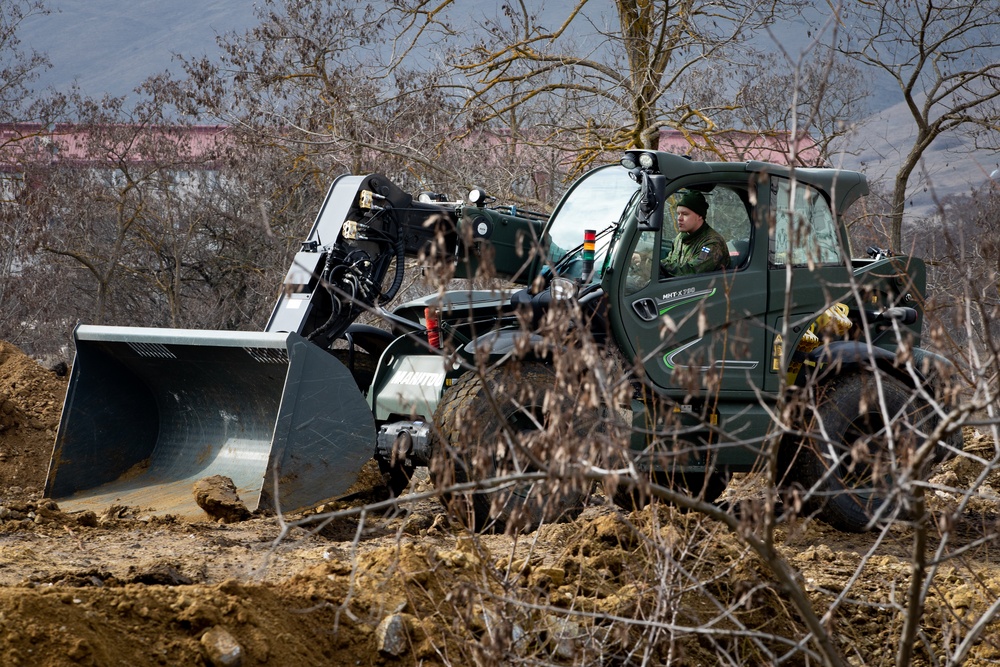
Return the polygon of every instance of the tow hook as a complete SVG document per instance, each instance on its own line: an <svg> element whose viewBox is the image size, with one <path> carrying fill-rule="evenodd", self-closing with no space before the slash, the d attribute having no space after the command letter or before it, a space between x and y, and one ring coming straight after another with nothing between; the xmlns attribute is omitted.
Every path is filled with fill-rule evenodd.
<svg viewBox="0 0 1000 667"><path fill-rule="evenodd" d="M393 467L404 465L408 467L428 464L431 457L430 429L428 424L421 421L411 422L407 421L382 425L377 436L377 455L385 461L390 462Z"/></svg>

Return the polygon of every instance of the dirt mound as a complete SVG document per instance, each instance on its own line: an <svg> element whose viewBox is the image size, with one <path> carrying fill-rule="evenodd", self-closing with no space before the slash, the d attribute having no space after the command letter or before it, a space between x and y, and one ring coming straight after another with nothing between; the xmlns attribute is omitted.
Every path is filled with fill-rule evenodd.
<svg viewBox="0 0 1000 667"><path fill-rule="evenodd" d="M411 537L402 533L403 515L373 520L372 531L359 530L359 544L333 543L304 532L280 547L248 536L275 532L274 524L261 518L238 524L189 524L106 518L91 526L52 511L7 535L22 535L18 568L38 568L26 581L0 590L0 614L6 629L0 641L0 665L211 664L209 646L220 635L235 643L244 665L399 664L601 664L640 651L659 664L679 651L689 664L714 662L715 648L691 634L679 641L639 623L627 630L615 619L640 617L694 628L711 622L733 636L731 649L747 654L753 643L739 638L740 627L752 627L781 636L803 635L786 601L753 558L715 523L666 508L650 508L626 518L607 506L594 506L575 522L550 526L521 541L502 535L477 536L438 530ZM227 562L243 549L280 567L253 580ZM701 578L706 586L664 587L664 578ZM58 550L49 551L38 533L67 534ZM730 620L718 618L719 603L735 608ZM0 531L0 562L9 559ZM365 539L395 525L387 538ZM433 504L420 512L441 512Z"/></svg>
<svg viewBox="0 0 1000 667"><path fill-rule="evenodd" d="M762 561L718 522L658 505L626 515L598 503L573 522L551 525L521 539L437 529L406 535L407 514L371 518L356 525L355 540L332 542L319 533L298 529L283 543L275 543L276 522L259 517L238 524L188 523L131 516L106 516L82 522L40 502L33 510L42 520L0 523L0 563L32 575L16 584L0 586L0 616L6 630L0 640L0 665L227 664L218 655L238 653L241 665L396 664L632 664L640 655L653 664L715 664L720 655L739 656L741 664L768 664L789 649L788 640L809 634L789 598ZM870 555L874 535L849 535L815 522L792 535L778 532L778 548L802 575L808 594L819 610L832 609L829 622L844 650L874 659L869 664L890 664L901 629L893 598L906 588L910 572L905 531ZM929 592L924 638L932 646L945 646L949 613L972 620L991 606L1000 582L988 550L975 555L971 572L949 564L940 573L944 585ZM977 643L966 664L988 664L1000 651L989 639ZM413 511L440 515L440 508L429 501Z"/></svg>
<svg viewBox="0 0 1000 667"><path fill-rule="evenodd" d="M40 496L67 382L7 344L0 343L0 652L0 665L215 665L717 664L722 656L735 664L813 663L807 627L788 594L764 560L720 522L659 504L625 515L597 497L575 521L548 525L529 535L471 535L450 524L421 469L410 488L419 498L384 513L348 513L377 498L359 493L302 515L276 518L256 515L235 523L187 522L116 504L96 512L67 512ZM802 521L777 528L774 545L844 652L861 664L892 664L900 639L905 598L912 572L913 527L903 523L881 532L847 535L816 521ZM957 459L941 467L932 481L930 503L956 515L928 537L930 551L941 549L933 584L928 586L915 664L936 664L991 608L1000 593L1000 568L997 563L1000 474L984 464L995 456L992 439L969 429L965 448L979 458ZM1000 622L986 617L981 637L970 639L964 665L995 664L1000 657ZM728 492L734 507L763 490L750 476Z"/></svg>
<svg viewBox="0 0 1000 667"><path fill-rule="evenodd" d="M37 363L16 347L0 340L0 485L6 487L5 499L18 499L40 494L44 484L68 381Z"/></svg>

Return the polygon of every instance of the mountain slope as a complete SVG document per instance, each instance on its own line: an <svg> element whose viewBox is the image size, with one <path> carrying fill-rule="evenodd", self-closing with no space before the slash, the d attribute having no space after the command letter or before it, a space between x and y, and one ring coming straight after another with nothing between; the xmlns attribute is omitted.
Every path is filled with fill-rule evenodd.
<svg viewBox="0 0 1000 667"><path fill-rule="evenodd" d="M966 194L988 181L991 173L1000 167L1000 153L976 148L971 139L955 134L940 136L924 153L920 166L910 178L910 195L907 206L908 216L928 216L935 212L938 201L950 195ZM875 114L860 124L857 132L845 140L843 163L836 165L865 172L871 182L880 182L887 189L891 190L894 178L900 164L914 144L916 129L911 115L904 102L900 102Z"/></svg>

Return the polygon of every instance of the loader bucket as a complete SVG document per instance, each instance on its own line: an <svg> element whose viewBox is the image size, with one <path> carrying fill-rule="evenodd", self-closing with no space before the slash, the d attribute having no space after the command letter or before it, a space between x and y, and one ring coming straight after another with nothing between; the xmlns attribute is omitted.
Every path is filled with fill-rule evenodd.
<svg viewBox="0 0 1000 667"><path fill-rule="evenodd" d="M375 450L375 424L369 408L347 368L323 350L294 333L226 332L80 325L75 331L76 355L44 491L66 511L89 509L100 512L113 505L136 506L155 513L205 519L207 515L195 502L192 487L200 479L218 474L232 479L247 509L297 510L345 493Z"/></svg>

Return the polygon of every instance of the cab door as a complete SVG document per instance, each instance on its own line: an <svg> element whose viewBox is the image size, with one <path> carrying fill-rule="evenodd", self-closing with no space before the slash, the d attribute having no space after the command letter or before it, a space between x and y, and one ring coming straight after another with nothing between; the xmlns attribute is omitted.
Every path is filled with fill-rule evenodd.
<svg viewBox="0 0 1000 667"><path fill-rule="evenodd" d="M768 350L769 361L764 384L765 391L779 391L782 378L782 352L785 342L791 347L810 346L803 337L820 314L837 303L850 300L850 277L845 261L846 251L829 203L820 189L803 182L772 174L769 178L766 197L773 214L773 223L770 227L767 256L769 323L771 344ZM794 381L794 365L787 378L789 382Z"/></svg>
<svg viewBox="0 0 1000 667"><path fill-rule="evenodd" d="M746 173L737 180L689 185L702 191L710 205L705 221L722 234L730 246L731 269L690 276L662 277L658 269L660 258L666 255L676 235L676 192L668 199L660 232L645 231L637 234L619 272L609 286L617 295L611 300L621 306L611 309L612 328L623 351L642 363L648 380L662 393L681 399L692 396L747 397L762 383L765 371L765 349L768 342L764 325L767 301L766 238L754 233L754 209Z"/></svg>

